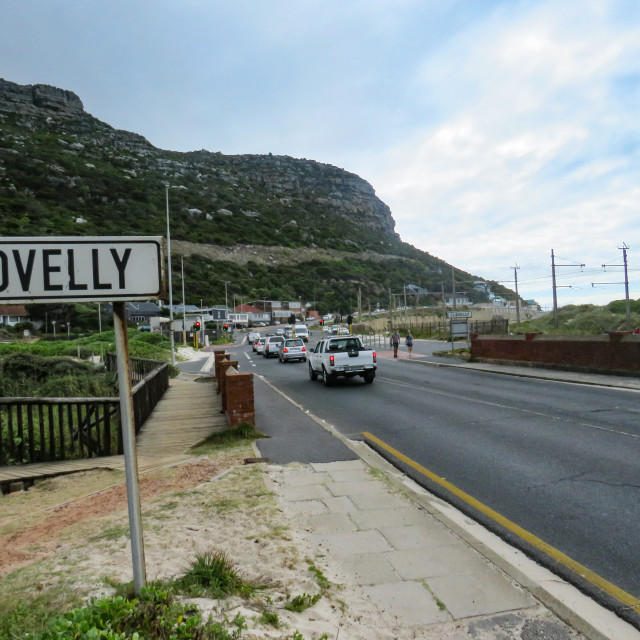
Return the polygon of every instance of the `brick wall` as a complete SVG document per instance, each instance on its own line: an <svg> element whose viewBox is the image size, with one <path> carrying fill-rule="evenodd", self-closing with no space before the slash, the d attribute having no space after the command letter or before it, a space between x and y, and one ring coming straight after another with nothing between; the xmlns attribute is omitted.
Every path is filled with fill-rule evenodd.
<svg viewBox="0 0 640 640"><path fill-rule="evenodd" d="M239 373L238 368L238 361L230 360L230 354L226 354L224 350L214 350L215 364L215 373L217 381L217 391L221 396L221 404L222 412L226 414L229 427L245 421L255 425L255 414L254 397L253 374L249 373Z"/></svg>
<svg viewBox="0 0 640 640"><path fill-rule="evenodd" d="M227 419L229 426L244 422L255 424L254 392L253 383L253 373L240 373L234 367L226 369L226 409Z"/></svg>
<svg viewBox="0 0 640 640"><path fill-rule="evenodd" d="M552 366L569 369L609 373L634 373L640 376L640 335L626 332L614 332L607 335L589 336L547 336L537 333L532 333L521 336L509 336L471 335L471 355L473 359L510 361Z"/></svg>
<svg viewBox="0 0 640 640"><path fill-rule="evenodd" d="M227 373L229 369L234 368L237 372L238 365L238 361L233 361L224 359L220 361L219 368L218 386L220 390L221 398L222 411L227 412L227 395L226 391L227 379Z"/></svg>

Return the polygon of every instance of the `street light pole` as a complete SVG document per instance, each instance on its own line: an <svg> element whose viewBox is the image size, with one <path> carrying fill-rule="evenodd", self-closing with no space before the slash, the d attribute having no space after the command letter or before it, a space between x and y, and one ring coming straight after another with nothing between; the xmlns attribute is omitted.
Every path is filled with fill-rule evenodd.
<svg viewBox="0 0 640 640"><path fill-rule="evenodd" d="M167 237L168 278L170 315L170 334L171 356L171 364L175 367L175 344L173 328L174 311L173 310L172 278L171 255L171 241L170 234L169 211L169 205L168 194L169 188L167 183L166 186L166 215Z"/></svg>
<svg viewBox="0 0 640 640"><path fill-rule="evenodd" d="M182 290L182 298L183 320L182 324L183 328L183 345L186 346L186 323L185 325L186 318L185 295L184 270L184 256L181 256L181 268Z"/></svg>

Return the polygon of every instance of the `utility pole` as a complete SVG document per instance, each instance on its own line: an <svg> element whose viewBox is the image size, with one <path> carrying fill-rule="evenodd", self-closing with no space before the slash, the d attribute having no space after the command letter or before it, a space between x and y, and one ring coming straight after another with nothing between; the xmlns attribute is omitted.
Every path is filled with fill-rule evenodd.
<svg viewBox="0 0 640 640"><path fill-rule="evenodd" d="M453 266L451 268L452 284L453 306L454 311L457 307L456 296L456 286L454 268Z"/></svg>
<svg viewBox="0 0 640 640"><path fill-rule="evenodd" d="M586 265L582 263L578 263L563 265L555 265L555 258L553 249L551 250L552 270L553 301L553 314L554 328L558 329L559 324L558 322L557 289L561 286L571 288L573 285L556 285L556 268L561 267L578 267L582 268Z"/></svg>
<svg viewBox="0 0 640 640"><path fill-rule="evenodd" d="M519 296L518 287L517 270L521 267L519 267L516 262L516 266L510 267L514 269L515 292L516 294L516 320L517 324L520 324L520 309Z"/></svg>
<svg viewBox="0 0 640 640"><path fill-rule="evenodd" d="M619 250L622 250L623 254L623 260L625 280L625 289L626 311L626 327L627 331L631 330L630 303L629 292L628 269L627 254L628 246L624 242L622 247L618 247Z"/></svg>
<svg viewBox="0 0 640 640"><path fill-rule="evenodd" d="M169 202L168 195L169 187L166 183L166 214L167 236L167 247L168 269L169 307L170 305L170 336L171 358L171 364L175 367L175 344L173 326L174 313L173 306L172 279L171 252L171 242L169 218Z"/></svg>
<svg viewBox="0 0 640 640"><path fill-rule="evenodd" d="M184 256L181 256L181 268L182 290L182 297L183 319L182 325L183 327L183 345L186 346L186 317L185 294L184 267Z"/></svg>
<svg viewBox="0 0 640 640"><path fill-rule="evenodd" d="M628 268L627 252L629 248L624 242L622 247L617 248L623 252L623 264L603 264L602 266L605 271L607 266L623 266L625 278L624 280L625 290L626 312L626 320L625 325L627 331L631 331L631 323L630 304L629 291ZM596 283L592 283L592 287L598 284L621 284L612 282L606 283Z"/></svg>

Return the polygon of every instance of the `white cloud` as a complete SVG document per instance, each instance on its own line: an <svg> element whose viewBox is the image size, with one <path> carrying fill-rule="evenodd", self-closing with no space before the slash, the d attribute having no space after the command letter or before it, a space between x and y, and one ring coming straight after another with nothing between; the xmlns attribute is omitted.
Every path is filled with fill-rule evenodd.
<svg viewBox="0 0 640 640"><path fill-rule="evenodd" d="M577 3L561 11L555 3L536 3L532 10L520 9L496 13L457 36L445 47L425 60L415 80L436 117L389 151L369 176L396 216L398 232L417 246L471 272L500 280L514 262L527 264L538 279L547 277L550 248L558 248L595 267L623 241L640 241L636 212L637 176L622 141L640 139L640 127L628 114L632 107L613 96L612 82L619 73L638 73L639 25L612 24L601 3ZM595 295L585 288L571 293L574 297ZM551 290L535 292L549 300Z"/></svg>

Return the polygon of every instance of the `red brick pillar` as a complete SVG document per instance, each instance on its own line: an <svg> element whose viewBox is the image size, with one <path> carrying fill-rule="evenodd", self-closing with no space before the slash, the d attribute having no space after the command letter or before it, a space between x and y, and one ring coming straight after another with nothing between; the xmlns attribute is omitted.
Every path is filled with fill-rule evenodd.
<svg viewBox="0 0 640 640"><path fill-rule="evenodd" d="M221 360L220 365L220 376L218 379L218 383L220 387L221 391L220 390L221 396L222 412L225 412L227 408L226 403L226 387L228 374L228 370L232 367L237 370L238 362L239 361Z"/></svg>
<svg viewBox="0 0 640 640"><path fill-rule="evenodd" d="M244 422L255 424L253 373L239 373L227 368L226 383L226 407L227 421L229 426Z"/></svg>

